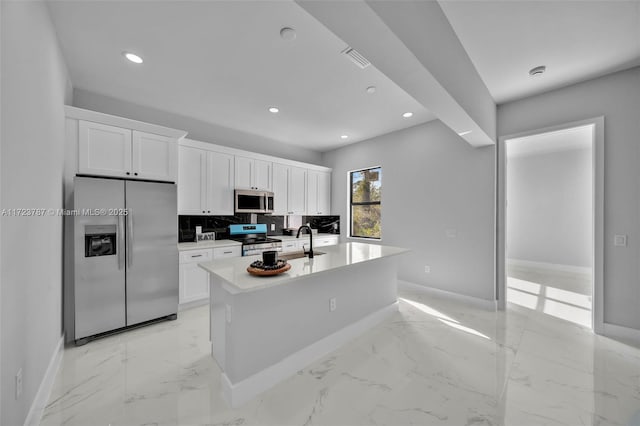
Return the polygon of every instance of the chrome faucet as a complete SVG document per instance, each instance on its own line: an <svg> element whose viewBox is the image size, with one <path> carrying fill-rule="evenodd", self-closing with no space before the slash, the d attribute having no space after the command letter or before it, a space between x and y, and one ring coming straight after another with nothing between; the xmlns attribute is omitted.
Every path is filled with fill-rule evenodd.
<svg viewBox="0 0 640 426"><path fill-rule="evenodd" d="M301 231L306 228L308 230L310 241L310 247L308 252L305 252L303 246L303 250L304 254L308 254L308 256L310 259L314 257L313 252L313 247L312 238L313 240L312 233L312 229L307 225L303 225L298 229L296 238L299 238Z"/></svg>

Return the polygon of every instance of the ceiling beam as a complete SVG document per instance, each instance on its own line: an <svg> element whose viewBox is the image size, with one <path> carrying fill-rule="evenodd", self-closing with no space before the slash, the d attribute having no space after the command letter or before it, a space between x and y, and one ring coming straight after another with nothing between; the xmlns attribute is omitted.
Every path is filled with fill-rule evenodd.
<svg viewBox="0 0 640 426"><path fill-rule="evenodd" d="M369 1L363 0L337 1L315 0L296 0L297 4L349 45L365 57L379 70L434 114L444 123L457 133L472 131L462 136L470 145L477 147L496 144L496 105L439 5L436 1L406 0Z"/></svg>

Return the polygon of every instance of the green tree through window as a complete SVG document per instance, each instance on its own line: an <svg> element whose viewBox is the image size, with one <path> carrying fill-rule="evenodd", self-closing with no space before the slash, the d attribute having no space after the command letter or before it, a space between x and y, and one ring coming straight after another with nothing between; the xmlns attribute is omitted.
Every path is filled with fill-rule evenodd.
<svg viewBox="0 0 640 426"><path fill-rule="evenodd" d="M381 239L381 194L382 188L381 184L382 174L381 166L373 168L350 172L351 196L350 194L351 214L351 224L350 237L356 237Z"/></svg>

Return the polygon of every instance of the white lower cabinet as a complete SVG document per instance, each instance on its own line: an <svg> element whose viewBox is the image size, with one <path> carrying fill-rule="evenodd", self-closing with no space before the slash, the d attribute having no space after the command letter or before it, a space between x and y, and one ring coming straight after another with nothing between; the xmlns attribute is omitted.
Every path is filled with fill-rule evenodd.
<svg viewBox="0 0 640 426"><path fill-rule="evenodd" d="M320 237L314 236L313 244L314 242L314 247L321 247L326 246L337 245L339 242L339 236L337 235L331 235L327 236L322 236Z"/></svg>
<svg viewBox="0 0 640 426"><path fill-rule="evenodd" d="M282 252L290 252L299 250L299 246L297 241L293 240L294 241L283 241L282 244Z"/></svg>
<svg viewBox="0 0 640 426"><path fill-rule="evenodd" d="M308 235L301 235L300 238L292 239L283 239L282 244L282 253L304 250L308 251L310 243ZM326 246L337 245L339 242L339 235L319 235L317 234L313 236L313 244L314 248Z"/></svg>
<svg viewBox="0 0 640 426"><path fill-rule="evenodd" d="M179 273L179 303L184 304L209 299L209 273L198 266L198 263L205 262L218 259L241 256L241 246L234 246L230 247L221 247L206 249L187 250L180 252Z"/></svg>

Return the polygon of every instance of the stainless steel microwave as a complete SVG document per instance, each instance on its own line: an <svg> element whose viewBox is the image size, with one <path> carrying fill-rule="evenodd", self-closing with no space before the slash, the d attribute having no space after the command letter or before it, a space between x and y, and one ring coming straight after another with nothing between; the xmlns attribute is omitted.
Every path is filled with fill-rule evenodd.
<svg viewBox="0 0 640 426"><path fill-rule="evenodd" d="M234 191L235 205L235 213L272 213L274 208L274 192L255 190L245 190L237 189Z"/></svg>

